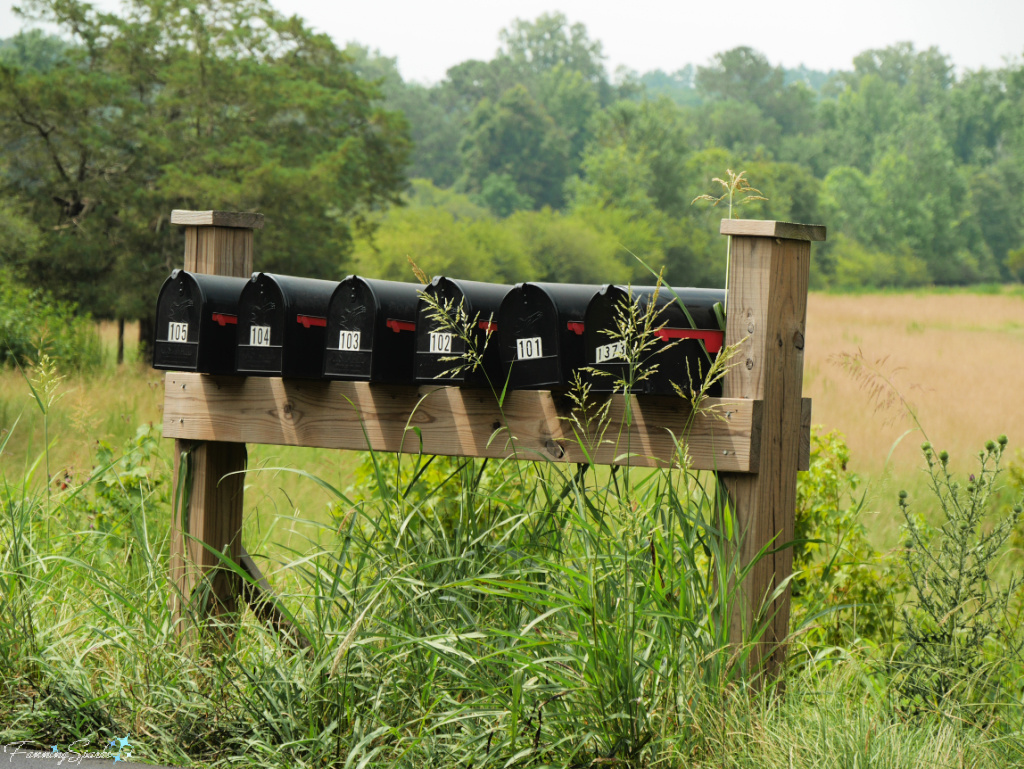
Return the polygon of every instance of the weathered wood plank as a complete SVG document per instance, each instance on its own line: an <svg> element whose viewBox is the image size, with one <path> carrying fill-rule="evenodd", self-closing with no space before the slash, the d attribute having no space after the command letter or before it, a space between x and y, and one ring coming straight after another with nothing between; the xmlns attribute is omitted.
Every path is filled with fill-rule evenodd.
<svg viewBox="0 0 1024 769"><path fill-rule="evenodd" d="M264 225L264 214L254 213L221 211L211 210L203 211L181 210L173 210L171 214L171 224L190 226L208 226L249 229L262 229Z"/></svg>
<svg viewBox="0 0 1024 769"><path fill-rule="evenodd" d="M751 220L723 219L720 228L720 233L725 235L766 237L810 241L824 241L826 237L826 227L822 225L814 225L762 220Z"/></svg>
<svg viewBox="0 0 1024 769"><path fill-rule="evenodd" d="M430 386L410 387L370 385L366 383L293 380L258 377L213 377L200 374L171 372L165 379L164 436L182 439L414 453L421 451L427 454L503 458L514 455L522 459L661 467L676 460L675 437L683 439L691 410L681 398L633 397L633 426L627 430L624 424L624 397L612 396L607 428L601 436L594 430L579 434L574 426L572 404L566 396L545 391L516 391L508 394L503 410L489 391ZM758 430L761 404L746 399L708 399L706 408L693 419L686 441L693 468L747 472L758 457L751 453L752 435Z"/></svg>

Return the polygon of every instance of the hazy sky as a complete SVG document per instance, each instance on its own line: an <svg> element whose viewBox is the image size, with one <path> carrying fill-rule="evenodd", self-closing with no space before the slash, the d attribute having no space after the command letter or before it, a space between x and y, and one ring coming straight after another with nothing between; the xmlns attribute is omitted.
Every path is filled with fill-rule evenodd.
<svg viewBox="0 0 1024 769"><path fill-rule="evenodd" d="M688 63L704 64L714 53L745 44L764 52L773 63L793 67L802 63L819 70L848 68L856 53L909 39L919 50L935 45L961 69L1001 66L1006 58L1024 55L1024 0L815 0L732 0L728 2L644 0L519 0L505 3L477 0L271 0L283 13L303 16L314 28L329 33L340 45L354 40L397 60L404 78L424 82L438 82L448 68L469 58L490 59L498 46L498 32L515 18L533 19L545 12L561 11L573 22L583 22L591 38L602 41L610 73L620 64L641 72L659 68L670 72ZM0 37L7 37L21 28L8 0L0 0ZM118 3L102 0L99 4L113 9Z"/></svg>

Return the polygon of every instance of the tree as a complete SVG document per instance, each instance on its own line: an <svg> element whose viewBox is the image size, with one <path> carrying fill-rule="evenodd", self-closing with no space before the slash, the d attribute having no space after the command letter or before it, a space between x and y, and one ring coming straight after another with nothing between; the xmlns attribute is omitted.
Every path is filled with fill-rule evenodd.
<svg viewBox="0 0 1024 769"><path fill-rule="evenodd" d="M952 88L950 94L950 127L951 143L959 163L990 163L995 157L1006 127L1008 115L1005 108L1007 97L1004 73L982 70L977 72L968 72Z"/></svg>
<svg viewBox="0 0 1024 769"><path fill-rule="evenodd" d="M609 89L601 43L590 39L584 25L578 23L570 25L564 13L543 14L533 22L518 19L499 34L502 45L498 55L507 58L520 81L533 79L558 67L580 74L585 81L602 89ZM602 93L605 102L610 94Z"/></svg>
<svg viewBox="0 0 1024 769"><path fill-rule="evenodd" d="M409 178L425 178L444 186L452 186L459 176L459 166L451 160L456 157L464 123L470 109L464 106L448 82L434 88L403 81L395 58L383 56L379 51L372 51L364 46L350 42L343 51L351 58L353 71L362 78L379 85L387 109L402 113L409 124L412 148L408 169Z"/></svg>
<svg viewBox="0 0 1024 769"><path fill-rule="evenodd" d="M879 224L879 248L896 249L905 244L928 265L930 275L936 283L950 284L999 279L996 265L971 214L967 183L962 172L956 167L952 151L936 124L925 115L908 115L898 130L888 137L870 176Z"/></svg>
<svg viewBox="0 0 1024 769"><path fill-rule="evenodd" d="M717 100L731 100L753 103L763 110L771 96L782 88L784 83L784 71L779 67L772 67L764 55L748 47L739 47L716 54L711 65L698 67L695 83L698 90L705 98Z"/></svg>
<svg viewBox="0 0 1024 769"><path fill-rule="evenodd" d="M460 184L463 190L472 193L481 193L485 179L493 175L506 175L514 181L517 192L533 200L536 207L546 206L559 207L562 202L562 188L568 173L569 142L562 131L523 86L519 85L509 90L496 102L485 99L478 105L471 118L468 132L460 146L463 174Z"/></svg>
<svg viewBox="0 0 1024 769"><path fill-rule="evenodd" d="M903 93L920 108L936 105L949 90L953 82L953 68L949 58L934 47L918 53L911 42L903 42L883 49L868 50L855 57L853 78L859 79L869 75L873 75L900 88Z"/></svg>
<svg viewBox="0 0 1024 769"><path fill-rule="evenodd" d="M701 97L696 89L695 80L696 68L691 63L673 73L666 73L660 69L646 72L638 78L647 98L654 99L665 96L681 106L695 106L701 104Z"/></svg>
<svg viewBox="0 0 1024 769"><path fill-rule="evenodd" d="M274 221L261 235L261 268L323 277L339 275L352 243L353 230L371 226L366 214L398 200L408 149L407 127L401 116L379 108L380 91L354 73L350 60L325 36L312 33L298 18L284 19L264 0L132 0L121 15L102 13L81 0L38 0L29 6L39 18L60 28L70 40L62 58L46 70L24 61L0 63L0 140L12 158L0 181L5 193L19 198L47 240L39 258L24 266L33 279L79 301L98 316L148 316L160 280L181 261L181 234L166 224L173 208L212 208L273 211Z"/></svg>
<svg viewBox="0 0 1024 769"><path fill-rule="evenodd" d="M695 83L702 96L711 103L703 106L716 135L728 141L722 146L744 145L751 148L755 137L774 151L779 136L807 132L813 129L815 94L804 82L796 81L787 84L785 72L781 67L771 65L764 55L748 47L738 47L714 56L712 65L698 68Z"/></svg>

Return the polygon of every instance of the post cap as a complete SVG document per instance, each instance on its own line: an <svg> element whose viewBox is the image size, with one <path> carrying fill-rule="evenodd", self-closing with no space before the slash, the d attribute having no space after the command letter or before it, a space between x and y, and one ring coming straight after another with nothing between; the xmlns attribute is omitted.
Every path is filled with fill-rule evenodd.
<svg viewBox="0 0 1024 769"><path fill-rule="evenodd" d="M803 224L764 220L723 219L721 223L720 233L725 235L740 236L768 237L812 241L826 241L826 227L822 225Z"/></svg>
<svg viewBox="0 0 1024 769"><path fill-rule="evenodd" d="M173 210L171 214L171 224L194 226L212 226L233 228L262 229L264 225L264 215L257 213L235 212L210 210L206 211L178 210Z"/></svg>

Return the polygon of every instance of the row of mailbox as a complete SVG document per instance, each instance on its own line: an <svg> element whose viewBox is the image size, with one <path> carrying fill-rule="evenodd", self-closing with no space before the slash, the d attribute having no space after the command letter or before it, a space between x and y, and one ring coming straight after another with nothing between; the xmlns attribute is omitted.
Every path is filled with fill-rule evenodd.
<svg viewBox="0 0 1024 769"><path fill-rule="evenodd" d="M158 297L154 367L210 373L352 380L397 384L432 383L471 386L508 384L513 389L564 389L572 385L573 371L590 368L607 372L609 376L588 376L593 391L611 391L628 366L620 329L624 312L632 301L639 316L652 308L658 327L640 358L639 369L647 375L634 385L634 393L669 394L698 385L723 342L713 306L724 299L721 289L685 289L534 283L509 286L437 277L428 286L350 276L339 282L255 272L250 280L176 271L165 282ZM482 366L473 371L459 364L466 351L464 335L438 317L438 307L472 322L462 324L483 353Z"/></svg>

